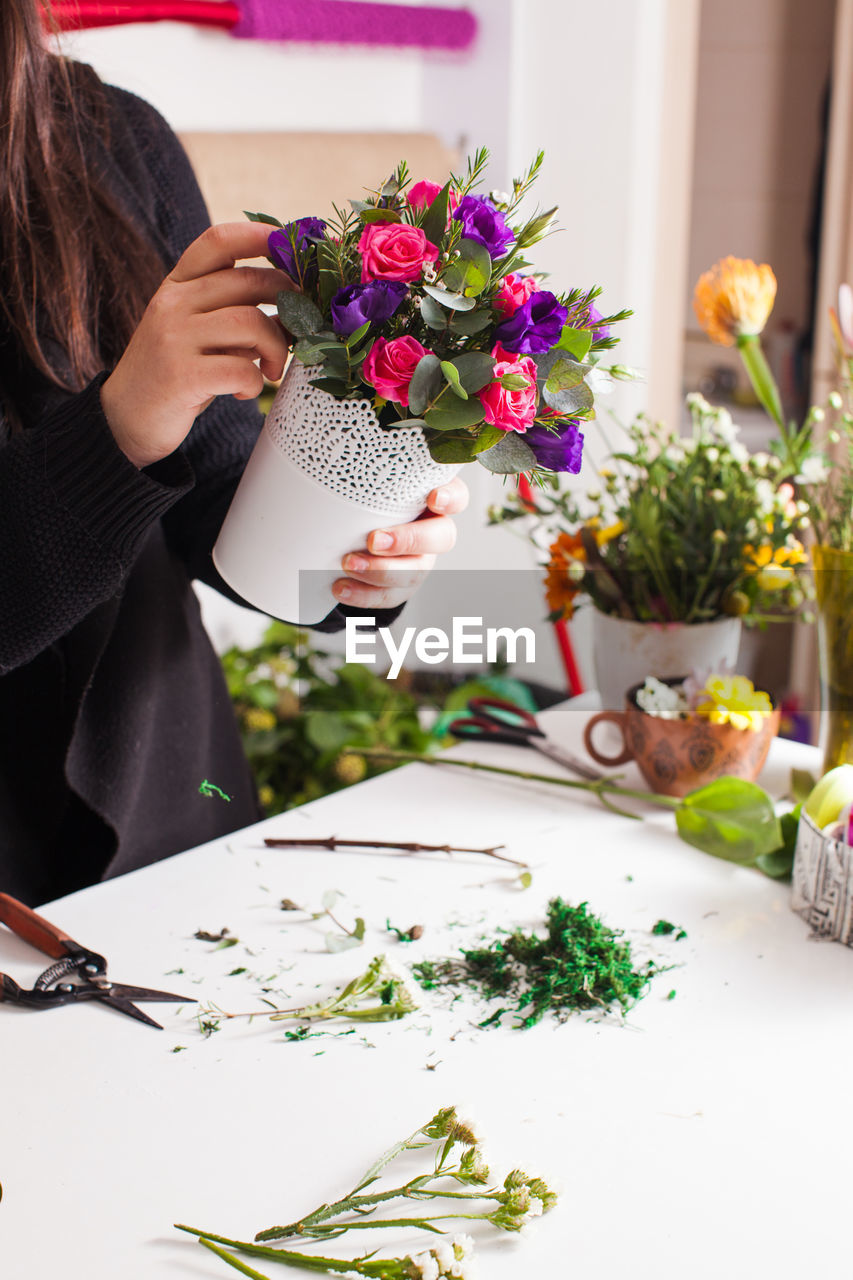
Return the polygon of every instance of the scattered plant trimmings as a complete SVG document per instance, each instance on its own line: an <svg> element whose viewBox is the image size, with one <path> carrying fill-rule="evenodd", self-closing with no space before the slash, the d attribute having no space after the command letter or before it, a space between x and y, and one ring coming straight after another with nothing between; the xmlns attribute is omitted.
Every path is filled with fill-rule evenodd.
<svg viewBox="0 0 853 1280"><path fill-rule="evenodd" d="M378 748L364 752L372 758L397 762L415 761L434 766L466 769L594 794L606 808L623 817L640 821L640 816L614 804L610 796L638 800L673 811L679 836L688 844L714 856L745 866L755 866L769 876L777 878L790 873L792 844L796 834L795 827L777 817L772 799L757 783L725 775L681 798L625 787L606 777L593 781L569 779L471 761Z"/></svg>
<svg viewBox="0 0 853 1280"><path fill-rule="evenodd" d="M527 273L526 251L550 232L556 208L524 217L520 208L542 165L542 152L507 194L473 195L488 161L488 151L479 148L462 176L452 175L444 186L422 180L410 187L407 166L402 162L384 185L351 204L352 212L335 208L331 222L310 215L284 225L265 214L247 214L251 219L272 224L267 254L299 287L278 294L278 318L295 341L294 357L317 372L312 385L340 399L371 398L383 427L421 430L434 460L451 465L477 461L496 474L579 472L583 445L580 423L595 416L595 389L615 377L635 376L622 366L600 366L602 352L616 343L610 327L630 313L602 317L594 304L601 290L577 288L557 296Z"/></svg>
<svg viewBox="0 0 853 1280"><path fill-rule="evenodd" d="M291 1009L256 1010L248 1013L229 1013L217 1008L201 1010L200 1016L210 1016L219 1023L223 1019L266 1017L273 1021L293 1020L303 1022L321 1021L338 1018L359 1022L383 1022L399 1020L418 1008L412 995L402 979L391 970L383 954L374 958L366 970L351 981L342 989L324 1000Z"/></svg>
<svg viewBox="0 0 853 1280"><path fill-rule="evenodd" d="M266 837L263 843L269 847L302 848L325 848L333 852L342 848L396 850L402 853L413 854L422 852L467 853L481 854L525 868L527 864L499 852L505 845L484 847L455 846L448 844L431 844L409 841L401 842L381 840L368 840L342 839L334 836L323 838L288 838Z"/></svg>
<svg viewBox="0 0 853 1280"><path fill-rule="evenodd" d="M686 720L696 716L715 724L729 724L740 730L760 731L765 721L774 711L768 693L756 690L752 681L745 677L724 673L713 673L704 677L692 675L678 685L649 676L636 695L637 706L647 715L668 720Z"/></svg>
<svg viewBox="0 0 853 1280"><path fill-rule="evenodd" d="M462 1280L470 1274L466 1265L474 1250L469 1235L443 1240L420 1252L394 1258L376 1258L375 1251L350 1260L295 1252L270 1246L268 1242L332 1240L350 1231L419 1228L441 1234L444 1228L436 1224L454 1220L480 1221L509 1232L519 1232L528 1222L555 1207L557 1196L540 1177L532 1177L517 1168L509 1173L500 1186L491 1185L491 1175L470 1124L460 1119L454 1107L445 1107L416 1132L388 1149L368 1170L347 1195L331 1203L326 1202L287 1225L270 1227L257 1233L253 1242L239 1241L176 1223L177 1228L197 1236L200 1242L244 1275L265 1279L228 1250L325 1273L373 1277L377 1280L440 1280L445 1277ZM384 1191L369 1191L392 1162L404 1154L422 1152L428 1170ZM404 1215L375 1218L379 1205ZM413 1202L431 1206L434 1211L420 1214L413 1210Z"/></svg>
<svg viewBox="0 0 853 1280"><path fill-rule="evenodd" d="M669 936L674 935L674 940L677 941L687 938L687 932L682 928L664 919L659 919L655 924L651 931L654 936Z"/></svg>
<svg viewBox="0 0 853 1280"><path fill-rule="evenodd" d="M612 1010L618 1007L623 1014L644 995L650 979L662 970L650 961L643 968L635 968L629 943L588 910L586 902L574 907L557 897L548 903L546 937L517 930L480 948L461 951L461 957L416 963L413 967L414 976L426 991L445 986L468 986L486 999L511 998L512 1005L500 1008L478 1025L483 1027L497 1024L507 1011L519 1016L515 1027L528 1028L550 1013L563 1022L573 1013L595 1009Z"/></svg>

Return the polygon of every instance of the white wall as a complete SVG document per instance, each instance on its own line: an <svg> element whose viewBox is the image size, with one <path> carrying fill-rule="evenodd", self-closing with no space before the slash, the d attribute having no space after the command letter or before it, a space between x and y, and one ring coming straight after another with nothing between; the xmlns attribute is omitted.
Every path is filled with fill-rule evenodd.
<svg viewBox="0 0 853 1280"><path fill-rule="evenodd" d="M634 308L635 316L623 326L618 359L647 373L660 401L672 402L671 388L678 386L679 362L672 366L660 318L661 275L655 256L668 155L667 126L673 105L667 96L674 35L683 46L674 50L682 59L692 57L690 26L683 22L685 10L696 11L697 0L472 0L482 28L473 55L424 57L414 52L268 45L174 24L109 28L65 37L70 54L91 62L103 77L147 96L179 131L240 129L429 130L466 149L485 142L493 153L490 183L503 188L541 147L547 152L538 198L559 207L563 231L536 248L535 261L561 285L600 283L606 309ZM528 545L505 530L485 530L485 508L502 497L501 484L473 466L467 477L472 493L471 509L460 521L460 545L446 561L453 568L530 568L536 562ZM649 385L617 385L611 406L623 421L648 403ZM548 629L544 627L536 676L559 684L561 675ZM536 579L528 573L518 610L536 620L545 612ZM591 482L605 450L595 424L590 424L583 483ZM443 608L465 612L448 592ZM417 623L419 610L414 601L406 616ZM581 626L577 637L582 659L586 645Z"/></svg>

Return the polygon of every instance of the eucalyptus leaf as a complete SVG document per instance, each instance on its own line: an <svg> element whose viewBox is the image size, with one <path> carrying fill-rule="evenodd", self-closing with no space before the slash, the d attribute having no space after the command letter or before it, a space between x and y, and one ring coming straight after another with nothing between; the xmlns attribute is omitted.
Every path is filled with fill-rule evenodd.
<svg viewBox="0 0 853 1280"><path fill-rule="evenodd" d="M340 379L329 377L319 377L311 380L312 386L333 396L339 399L346 398L349 394L351 389L346 382Z"/></svg>
<svg viewBox="0 0 853 1280"><path fill-rule="evenodd" d="M494 317L490 310L478 309L465 313L456 312L452 315L448 327L451 333L460 335L471 336L483 330L493 323Z"/></svg>
<svg viewBox="0 0 853 1280"><path fill-rule="evenodd" d="M560 338L556 345L558 350L565 350L578 361L583 361L588 354L592 343L592 332L587 329L576 329L569 325L563 325Z"/></svg>
<svg viewBox="0 0 853 1280"><path fill-rule="evenodd" d="M492 447L504 438L505 433L498 428L492 425L484 425L474 442L474 455L478 454Z"/></svg>
<svg viewBox="0 0 853 1280"><path fill-rule="evenodd" d="M459 257L452 262L442 277L448 288L469 297L480 295L489 284L492 268L490 256L484 246L472 240L464 238L458 244Z"/></svg>
<svg viewBox="0 0 853 1280"><path fill-rule="evenodd" d="M474 460L477 442L473 437L449 435L440 437L429 442L428 446L431 457L437 462L450 465L455 465L468 463Z"/></svg>
<svg viewBox="0 0 853 1280"><path fill-rule="evenodd" d="M760 856L775 853L783 844L782 831L771 799L761 786L743 779L724 777L686 795L675 814L678 831L684 841L715 856L744 865L754 864Z"/></svg>
<svg viewBox="0 0 853 1280"><path fill-rule="evenodd" d="M555 392L545 390L543 394L546 403L560 414L573 414L591 410L594 406L594 398L592 392L585 382L582 382L572 388Z"/></svg>
<svg viewBox="0 0 853 1280"><path fill-rule="evenodd" d="M449 361L441 361L440 366L442 372L452 392L459 398L463 400L468 400L468 394L462 386L459 379L459 374L453 363Z"/></svg>
<svg viewBox="0 0 853 1280"><path fill-rule="evenodd" d="M336 905L345 895L340 891L335 889L325 890L321 898L321 905L324 913L333 909Z"/></svg>
<svg viewBox="0 0 853 1280"><path fill-rule="evenodd" d="M492 379L495 361L493 356L485 352L474 351L463 353L454 357L448 362L455 367L458 374L460 384L469 393L477 392L487 385Z"/></svg>
<svg viewBox="0 0 853 1280"><path fill-rule="evenodd" d="M318 307L302 293L290 290L281 290L277 296L277 307L279 317L285 329L297 338L309 337L323 331L324 319Z"/></svg>
<svg viewBox="0 0 853 1280"><path fill-rule="evenodd" d="M426 411L423 417L429 429L442 431L470 428L482 422L484 415L483 406L478 399L463 401L454 396L445 394L436 405Z"/></svg>
<svg viewBox="0 0 853 1280"><path fill-rule="evenodd" d="M510 431L501 434L503 438L490 448L478 454L476 460L488 470L496 474L515 474L531 470L537 466L535 453L519 434Z"/></svg>
<svg viewBox="0 0 853 1280"><path fill-rule="evenodd" d="M571 389L582 383L588 370L584 365L574 359L563 356L555 362L545 378L544 389L551 392L557 392Z"/></svg>
<svg viewBox="0 0 853 1280"><path fill-rule="evenodd" d="M458 318L455 316L451 319L447 312L429 295L422 297L420 307L420 315L426 325L432 329L442 331L448 328L453 328L452 320Z"/></svg>
<svg viewBox="0 0 853 1280"><path fill-rule="evenodd" d="M300 339L295 345L293 349L293 356L306 366L313 366L322 364L325 358L324 352L321 348L310 343L304 339Z"/></svg>
<svg viewBox="0 0 853 1280"><path fill-rule="evenodd" d="M473 309L476 305L476 299L467 297L457 292L453 292L436 286L425 284L423 287L425 292L442 306L451 311L460 311L464 312Z"/></svg>
<svg viewBox="0 0 853 1280"><path fill-rule="evenodd" d="M273 216L257 212L244 211L244 216L251 222L267 224L278 228L282 228L284 224Z"/></svg>
<svg viewBox="0 0 853 1280"><path fill-rule="evenodd" d="M408 396L410 410L415 414L422 414L441 389L443 384L440 360L432 353L427 353L417 364L409 385ZM442 327L444 327L444 322L442 317Z"/></svg>

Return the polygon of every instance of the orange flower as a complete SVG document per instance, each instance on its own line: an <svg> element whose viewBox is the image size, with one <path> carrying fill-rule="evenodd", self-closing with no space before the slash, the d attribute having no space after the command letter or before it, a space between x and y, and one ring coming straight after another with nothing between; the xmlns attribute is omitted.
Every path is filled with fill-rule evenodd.
<svg viewBox="0 0 853 1280"><path fill-rule="evenodd" d="M585 556L580 531L572 534L562 532L549 548L551 558L547 567L547 575L545 581L547 603L550 612L568 619L572 618L575 598L581 589L582 570L585 563Z"/></svg>
<svg viewBox="0 0 853 1280"><path fill-rule="evenodd" d="M698 280L694 296L694 309L700 324L712 341L724 346L731 346L739 337L759 335L763 330L774 304L777 286L775 275L768 264L756 265L752 260L743 260L730 256L722 259Z"/></svg>

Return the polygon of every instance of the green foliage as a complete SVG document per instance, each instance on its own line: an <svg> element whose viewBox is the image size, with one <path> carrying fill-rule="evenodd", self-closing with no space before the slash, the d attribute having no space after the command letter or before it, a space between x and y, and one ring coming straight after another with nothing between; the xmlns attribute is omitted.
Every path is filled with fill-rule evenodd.
<svg viewBox="0 0 853 1280"><path fill-rule="evenodd" d="M772 801L765 791L755 783L732 777L723 777L687 795L675 813L678 832L685 842L715 856L744 865L753 865L759 858L775 853L783 843L782 831Z"/></svg>
<svg viewBox="0 0 853 1280"><path fill-rule="evenodd" d="M240 724L244 746L268 815L320 797L387 769L388 764L367 763L359 749L387 744L403 749L429 751L435 740L419 726L417 701L396 682L387 681L362 664L344 664L333 670L327 653L309 646L306 632L280 622L272 622L255 650L230 649L221 660Z"/></svg>

